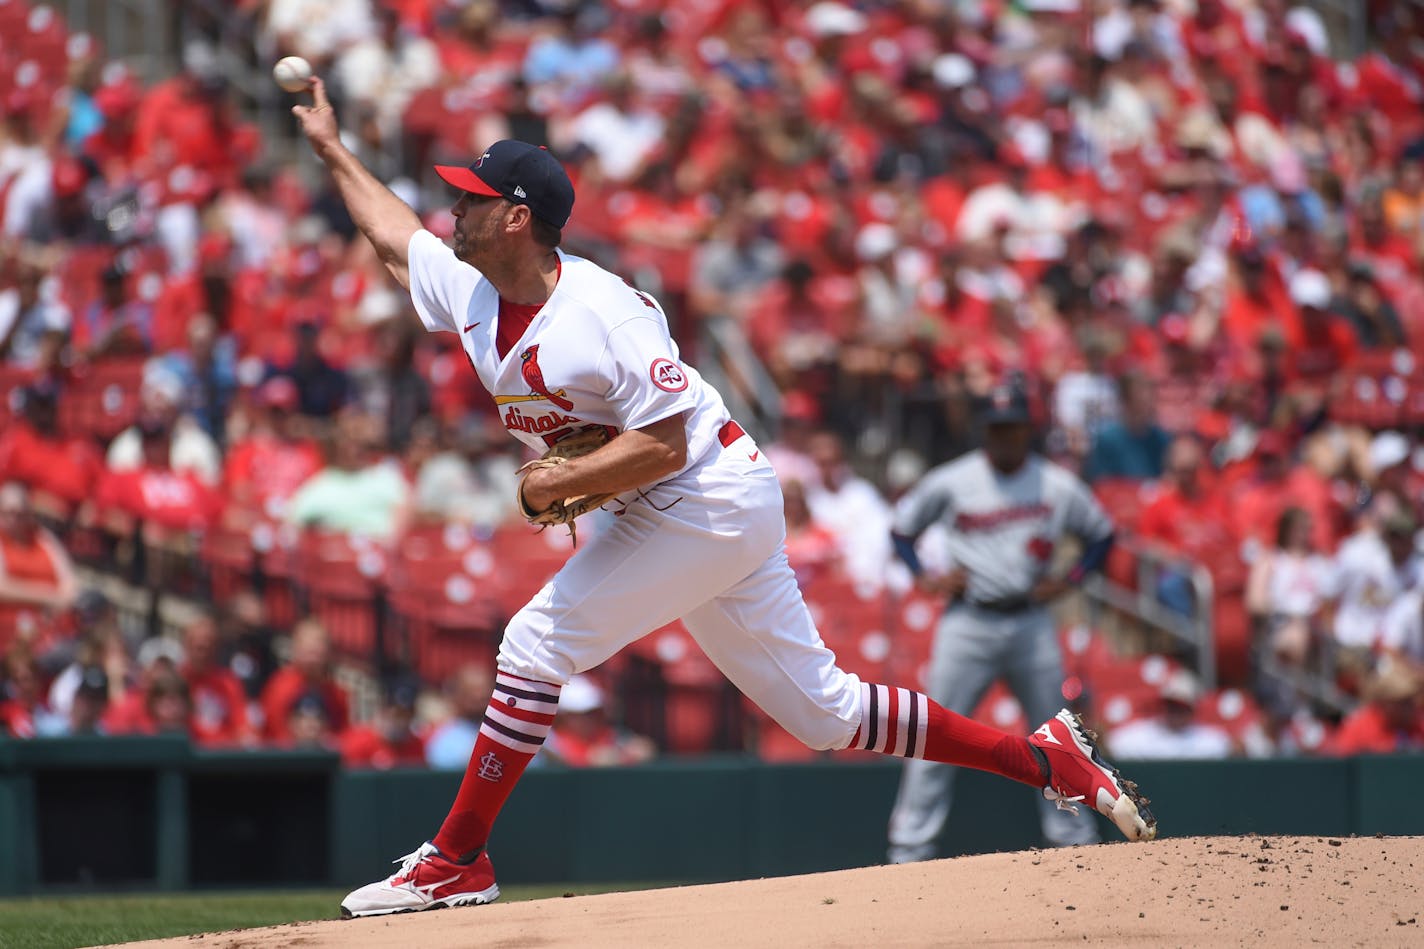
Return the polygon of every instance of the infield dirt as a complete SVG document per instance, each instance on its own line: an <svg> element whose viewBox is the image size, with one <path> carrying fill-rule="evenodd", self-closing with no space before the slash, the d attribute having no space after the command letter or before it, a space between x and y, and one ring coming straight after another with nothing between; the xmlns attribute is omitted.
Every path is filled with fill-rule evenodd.
<svg viewBox="0 0 1424 949"><path fill-rule="evenodd" d="M296 945L306 949L440 949L477 946L528 949L622 947L777 947L1085 946L1424 946L1424 838L1249 837L1173 838L1135 846L1124 843L966 857L911 865L878 867L795 877L492 905L352 921L322 921L132 944L165 949L272 949Z"/></svg>

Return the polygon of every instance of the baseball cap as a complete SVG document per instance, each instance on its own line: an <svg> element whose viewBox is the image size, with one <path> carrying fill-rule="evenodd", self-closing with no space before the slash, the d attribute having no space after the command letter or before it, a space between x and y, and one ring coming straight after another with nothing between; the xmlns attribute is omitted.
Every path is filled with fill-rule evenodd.
<svg viewBox="0 0 1424 949"><path fill-rule="evenodd" d="M1168 677L1161 686L1159 694L1164 701L1173 702L1187 706L1195 706L1200 696L1200 690L1195 678L1191 673L1185 670L1177 670Z"/></svg>
<svg viewBox="0 0 1424 949"><path fill-rule="evenodd" d="M575 714L587 713L602 708L604 704L603 691L594 683L584 676L576 675L562 689L558 705L560 711Z"/></svg>
<svg viewBox="0 0 1424 949"><path fill-rule="evenodd" d="M300 400L299 391L295 383L289 376L273 376L258 387L256 394L258 405L269 408L277 408L292 411L298 407Z"/></svg>
<svg viewBox="0 0 1424 949"><path fill-rule="evenodd" d="M1030 414L1027 397L1020 387L1005 384L996 386L989 393L983 421L985 425L1019 423L1026 423L1030 421Z"/></svg>
<svg viewBox="0 0 1424 949"><path fill-rule="evenodd" d="M575 198L573 185L563 167L545 148L516 140L501 140L492 145L469 167L436 165L435 170L444 181L461 190L481 195L502 197L514 203L528 206L535 217L556 228L564 227L570 217Z"/></svg>
<svg viewBox="0 0 1424 949"><path fill-rule="evenodd" d="M1289 293L1291 299L1297 306L1323 309L1328 306L1331 298L1331 287L1328 277L1320 271L1311 269L1304 269L1297 272L1290 280Z"/></svg>
<svg viewBox="0 0 1424 949"><path fill-rule="evenodd" d="M1412 449L1409 439L1398 431L1383 431L1374 436L1368 447L1367 453L1370 466L1373 471L1377 472L1391 468L1404 462L1411 456Z"/></svg>

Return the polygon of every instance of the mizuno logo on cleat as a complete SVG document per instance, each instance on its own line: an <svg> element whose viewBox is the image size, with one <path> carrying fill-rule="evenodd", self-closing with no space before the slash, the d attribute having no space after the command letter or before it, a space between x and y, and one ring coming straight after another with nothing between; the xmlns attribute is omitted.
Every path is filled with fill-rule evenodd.
<svg viewBox="0 0 1424 949"><path fill-rule="evenodd" d="M1061 745L1061 741L1053 735L1049 724L1045 723L1034 732L1034 735L1041 736L1044 740Z"/></svg>
<svg viewBox="0 0 1424 949"><path fill-rule="evenodd" d="M418 893L423 896L428 900L433 898L433 890L439 887L446 885L459 879L459 873L447 879L423 886L415 886L412 881L410 888L412 891Z"/></svg>

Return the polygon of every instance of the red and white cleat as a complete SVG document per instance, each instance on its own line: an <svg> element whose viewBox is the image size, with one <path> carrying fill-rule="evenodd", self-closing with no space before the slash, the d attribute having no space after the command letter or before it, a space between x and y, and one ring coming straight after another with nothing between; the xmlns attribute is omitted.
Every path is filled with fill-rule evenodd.
<svg viewBox="0 0 1424 949"><path fill-rule="evenodd" d="M1130 841L1152 840L1157 832L1156 819L1147 807L1149 800L1140 794L1135 784L1125 778L1102 757L1096 745L1096 736L1084 725L1079 717L1066 708L1037 729L1028 740L1046 755L1050 769L1050 784L1043 789L1044 798L1057 803L1059 808L1076 812L1075 803L1085 802L1110 819Z"/></svg>
<svg viewBox="0 0 1424 949"><path fill-rule="evenodd" d="M363 886L349 894L341 903L342 918L372 916L436 909L451 906L486 904L498 899L499 891L489 857L483 849L470 864L454 863L443 854L428 840L416 851L394 862L401 863L401 869L385 880Z"/></svg>

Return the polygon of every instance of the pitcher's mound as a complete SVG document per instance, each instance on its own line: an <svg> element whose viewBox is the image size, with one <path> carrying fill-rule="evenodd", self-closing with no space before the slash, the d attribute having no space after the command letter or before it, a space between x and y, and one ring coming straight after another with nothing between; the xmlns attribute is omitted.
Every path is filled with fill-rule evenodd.
<svg viewBox="0 0 1424 949"><path fill-rule="evenodd" d="M472 907L344 922L334 920L137 944L172 949L274 949L280 947L371 949L470 947L730 947L927 947L1003 945L1070 946L1417 946L1424 944L1424 838L1250 837L1172 838L1147 844L1117 844L967 857L927 863L701 886Z"/></svg>

